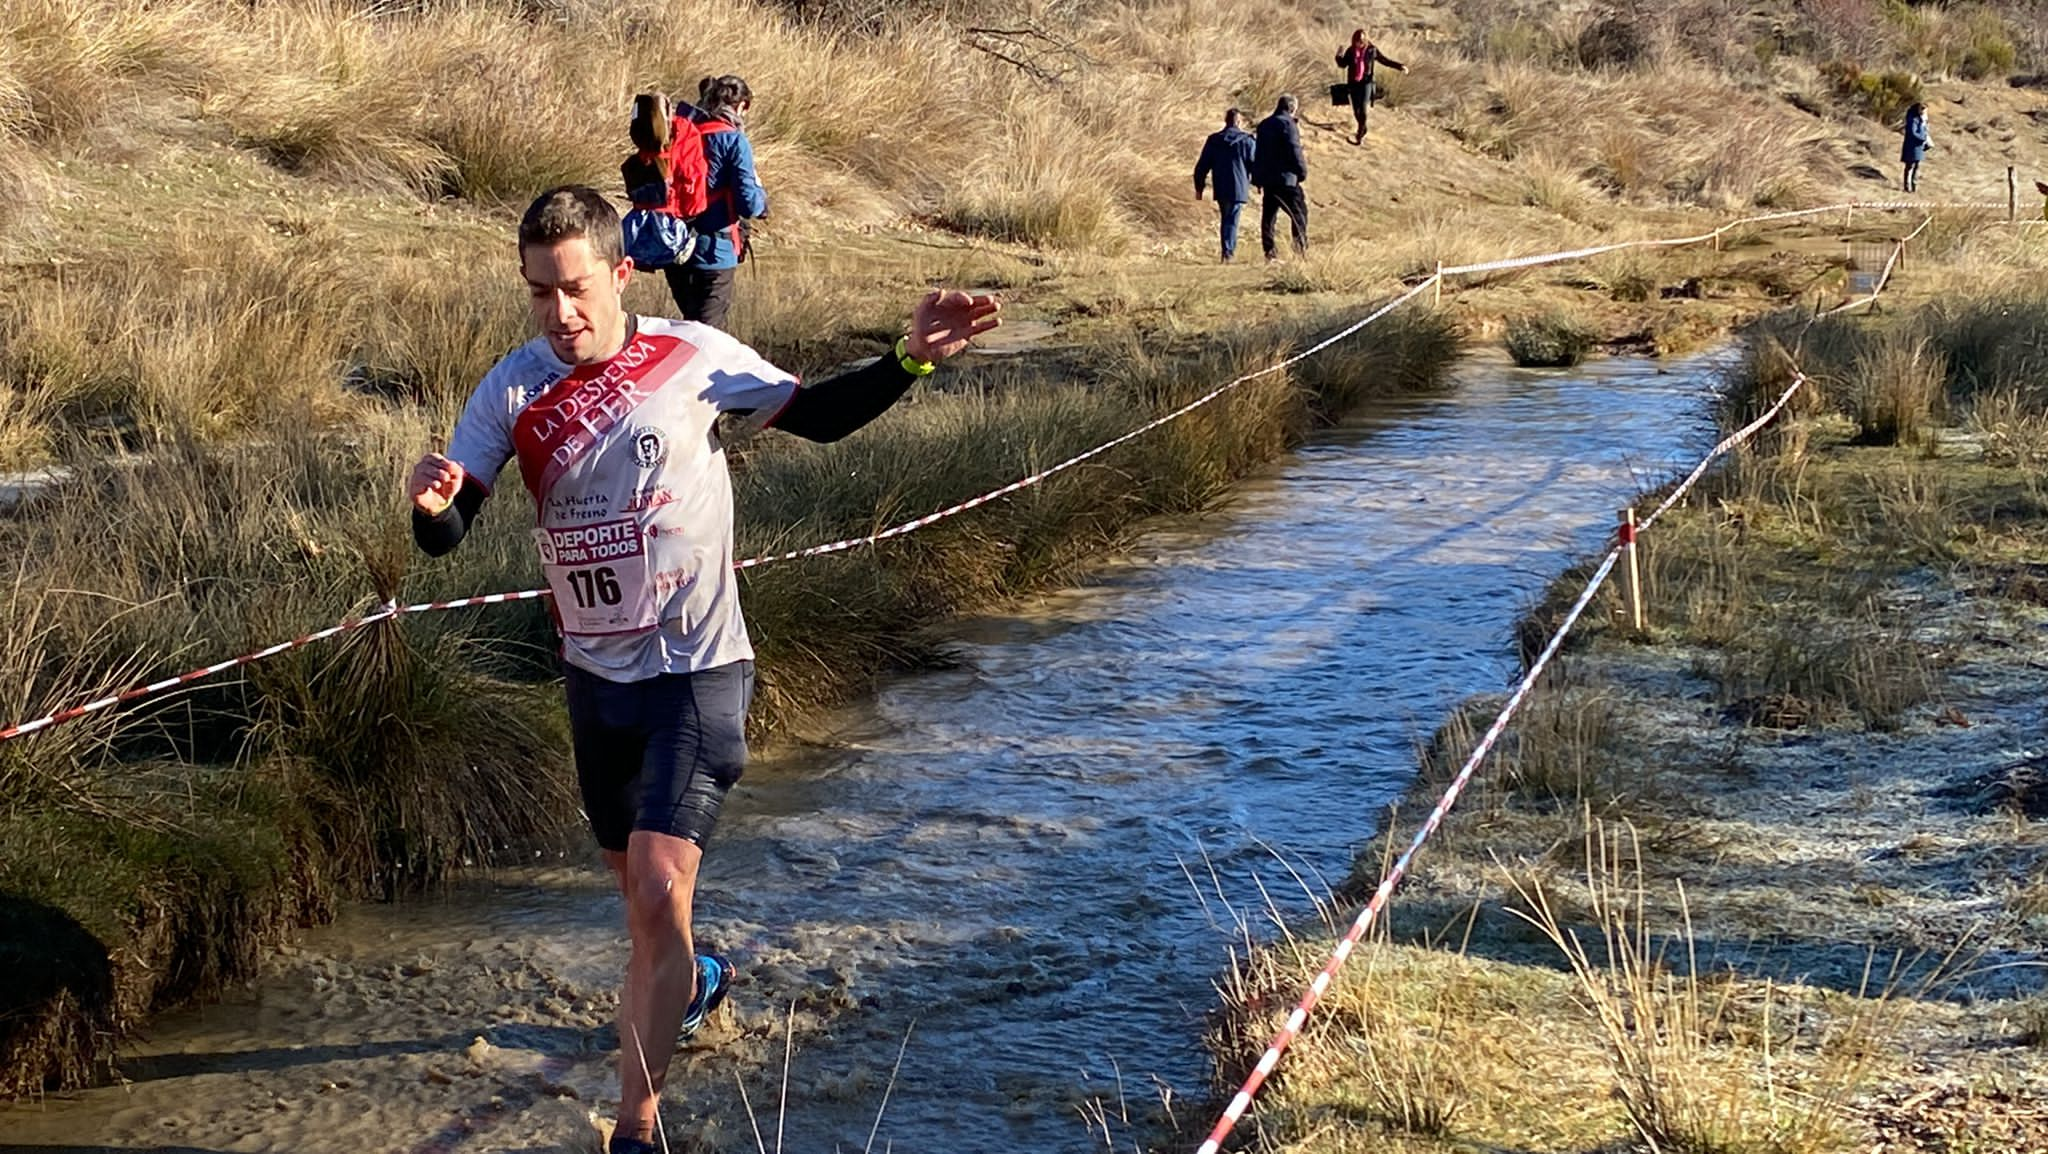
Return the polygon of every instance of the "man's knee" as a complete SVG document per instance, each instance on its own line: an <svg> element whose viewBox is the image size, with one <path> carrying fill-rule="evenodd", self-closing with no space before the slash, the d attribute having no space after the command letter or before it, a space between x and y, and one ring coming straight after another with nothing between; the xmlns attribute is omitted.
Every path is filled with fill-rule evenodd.
<svg viewBox="0 0 2048 1154"><path fill-rule="evenodd" d="M624 891L631 923L651 930L670 925L686 926L691 908L702 850L683 839L636 830L627 857Z"/></svg>
<svg viewBox="0 0 2048 1154"><path fill-rule="evenodd" d="M626 887L629 922L638 929L656 931L675 925L689 913L689 901L683 890L671 876L642 874L630 878Z"/></svg>

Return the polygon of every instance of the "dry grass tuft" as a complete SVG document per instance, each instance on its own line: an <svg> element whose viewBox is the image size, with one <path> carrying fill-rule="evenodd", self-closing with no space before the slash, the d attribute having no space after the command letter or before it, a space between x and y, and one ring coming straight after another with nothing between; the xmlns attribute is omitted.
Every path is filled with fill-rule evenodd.
<svg viewBox="0 0 2048 1154"><path fill-rule="evenodd" d="M1360 294L1387 288L1390 279L1378 246L1347 237L1332 244L1319 245L1306 254L1272 265L1265 276L1269 291L1287 294L1331 293Z"/></svg>
<svg viewBox="0 0 2048 1154"><path fill-rule="evenodd" d="M2038 470L2048 463L2048 414L2025 402L2017 391L1979 393L1970 401L1967 426L1984 441L1988 461L2001 466Z"/></svg>
<svg viewBox="0 0 2048 1154"><path fill-rule="evenodd" d="M1876 729L1896 728L1906 710L1929 699L1934 684L1924 658L1903 636L1903 629L1871 607L1863 614L1832 612L1767 614L1749 621L1747 626L1708 662L1708 668L1733 716L1748 723L1783 729L1853 717ZM1856 593L1846 592L1836 597L1852 600Z"/></svg>
<svg viewBox="0 0 2048 1154"><path fill-rule="evenodd" d="M1628 829L1608 830L1596 824L1589 831L1585 881L1591 925L1583 930L1571 923L1540 885L1516 886L1527 908L1519 912L1562 953L1604 1038L1615 1089L1635 1130L1651 1148L1707 1154L1799 1154L1840 1149L1851 1137L1847 1108L1869 1068L1875 1044L1885 1037L1891 1017L1884 992L1834 1012L1810 997L1764 982L1756 1004L1747 983L1716 981L1699 971L1689 914L1667 939L1648 926L1641 849Z"/></svg>
<svg viewBox="0 0 2048 1154"><path fill-rule="evenodd" d="M1470 1105L1474 1090L1452 1030L1453 1018L1467 1012L1476 992L1468 975L1454 966L1448 979L1420 991L1405 990L1393 981L1377 982L1383 951L1372 948L1365 959L1366 973L1356 997L1343 1000L1327 1028L1343 1032L1355 1056L1356 1076L1367 1092L1368 1114L1392 1132L1428 1137L1451 1136L1461 1113Z"/></svg>
<svg viewBox="0 0 2048 1154"><path fill-rule="evenodd" d="M1571 161L1548 151L1533 151L1518 164L1522 174L1524 204L1547 210L1574 222L1587 222L1603 198L1584 178L1578 166Z"/></svg>
<svg viewBox="0 0 2048 1154"><path fill-rule="evenodd" d="M2041 995L2027 1000L2019 1008L2015 1016L2017 1027L2016 1039L2020 1044L2039 1049L2048 1049L2048 995Z"/></svg>
<svg viewBox="0 0 2048 1154"><path fill-rule="evenodd" d="M1554 309L1512 318L1507 325L1505 343L1516 364L1528 367L1568 367L1580 363L1598 340L1598 334L1584 321L1569 312Z"/></svg>
<svg viewBox="0 0 2048 1154"><path fill-rule="evenodd" d="M1657 295L1659 277L1666 274L1666 254L1652 250L1626 249L1594 258L1587 265L1590 281L1616 301L1634 303L1646 302Z"/></svg>
<svg viewBox="0 0 2048 1154"><path fill-rule="evenodd" d="M1611 696L1596 689L1572 685L1562 675L1547 677L1517 716L1500 751L1494 776L1500 788L1521 796L1548 801L1605 805L1625 791L1617 776L1619 765L1616 743L1620 706Z"/></svg>
<svg viewBox="0 0 2048 1154"><path fill-rule="evenodd" d="M1860 442L1872 444L1912 444L1926 436L1933 421L1945 415L1947 365L1925 339L1908 334L1881 339L1857 357L1847 392Z"/></svg>

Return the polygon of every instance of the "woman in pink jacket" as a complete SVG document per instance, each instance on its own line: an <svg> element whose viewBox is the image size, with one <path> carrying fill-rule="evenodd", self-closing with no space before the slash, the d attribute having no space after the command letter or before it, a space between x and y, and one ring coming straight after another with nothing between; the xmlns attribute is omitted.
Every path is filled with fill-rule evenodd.
<svg viewBox="0 0 2048 1154"><path fill-rule="evenodd" d="M1345 72L1350 91L1350 99L1356 122L1355 146L1361 144L1368 131L1368 112L1375 95L1375 66L1381 64L1398 71L1406 72L1405 65L1387 56L1367 39L1365 29L1355 30L1349 45L1336 56L1336 62Z"/></svg>

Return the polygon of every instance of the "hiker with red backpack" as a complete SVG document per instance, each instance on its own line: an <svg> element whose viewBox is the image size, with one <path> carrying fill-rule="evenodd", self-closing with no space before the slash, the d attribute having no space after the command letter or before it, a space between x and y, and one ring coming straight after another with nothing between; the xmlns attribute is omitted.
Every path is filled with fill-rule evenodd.
<svg viewBox="0 0 2048 1154"><path fill-rule="evenodd" d="M681 164L678 148L678 126L687 124L662 93L650 92L636 96L628 133L637 151L620 164L622 180L632 207L622 220L623 252L639 268L657 271L687 259L694 250L694 235L688 223L688 210L693 188L696 199L703 200L705 179L701 169L701 149L692 141L685 141L697 164Z"/></svg>
<svg viewBox="0 0 2048 1154"><path fill-rule="evenodd" d="M659 93L637 97L631 133L637 151L620 169L635 209L623 221L626 253L638 267L662 270L683 318L723 328L731 305L737 266L746 257L748 222L767 213L767 198L755 171L752 147L743 128L752 93L743 78L728 74L700 83L700 105L671 108ZM679 226L687 226L688 237L678 236Z"/></svg>

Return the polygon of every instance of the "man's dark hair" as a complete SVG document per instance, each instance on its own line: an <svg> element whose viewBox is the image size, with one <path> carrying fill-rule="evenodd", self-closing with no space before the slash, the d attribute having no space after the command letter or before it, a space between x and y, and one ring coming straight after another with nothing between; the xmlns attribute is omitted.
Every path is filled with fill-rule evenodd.
<svg viewBox="0 0 2048 1154"><path fill-rule="evenodd" d="M608 266L617 266L624 257L620 218L611 203L601 194L587 186L565 185L545 191L530 204L519 225L518 240L522 252L527 245L551 245L580 238L588 240L595 255Z"/></svg>
<svg viewBox="0 0 2048 1154"><path fill-rule="evenodd" d="M1275 110L1276 115L1294 115L1297 109L1297 100L1293 94L1283 94L1278 99Z"/></svg>
<svg viewBox="0 0 2048 1154"><path fill-rule="evenodd" d="M1224 119L1226 126L1234 127L1238 125L1240 120L1240 110L1235 107L1231 107L1226 110Z"/></svg>

